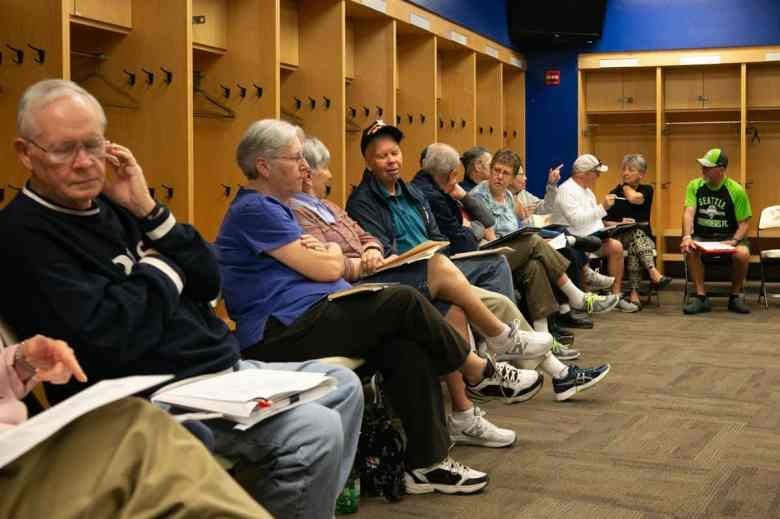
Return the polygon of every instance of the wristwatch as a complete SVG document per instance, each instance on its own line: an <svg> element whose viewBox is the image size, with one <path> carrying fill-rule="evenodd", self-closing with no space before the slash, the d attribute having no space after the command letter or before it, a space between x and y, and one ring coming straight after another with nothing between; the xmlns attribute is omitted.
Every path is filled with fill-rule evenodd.
<svg viewBox="0 0 780 519"><path fill-rule="evenodd" d="M27 362L24 356L24 347L25 343L23 341L17 348L15 352L13 366L22 380L22 381L26 381L36 374L36 368Z"/></svg>

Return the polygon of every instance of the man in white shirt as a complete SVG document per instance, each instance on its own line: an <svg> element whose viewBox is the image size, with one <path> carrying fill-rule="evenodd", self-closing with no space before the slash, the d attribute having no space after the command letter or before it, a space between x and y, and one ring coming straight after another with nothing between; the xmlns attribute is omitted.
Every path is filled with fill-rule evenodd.
<svg viewBox="0 0 780 519"><path fill-rule="evenodd" d="M592 154L585 154L577 158L572 167L572 176L559 186L552 214L552 224L566 226L570 233L576 236L587 236L604 228L603 220L608 210L615 202L615 194L606 194L603 201L599 204L592 190L601 173L608 171L608 167ZM608 259L609 272L615 279L611 287L612 293L620 298L624 268L623 247L620 241L610 238L602 241L602 247L597 254ZM619 306L633 304L622 299ZM632 310L620 307L622 311Z"/></svg>

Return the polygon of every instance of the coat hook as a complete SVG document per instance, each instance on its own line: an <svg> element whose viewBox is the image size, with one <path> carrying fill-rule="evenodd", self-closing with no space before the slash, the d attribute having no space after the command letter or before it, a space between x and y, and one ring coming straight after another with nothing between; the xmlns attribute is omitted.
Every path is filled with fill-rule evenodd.
<svg viewBox="0 0 780 519"><path fill-rule="evenodd" d="M246 97L247 89L247 88L242 86L240 83L236 83L236 85L239 90L239 97L243 99L244 98Z"/></svg>
<svg viewBox="0 0 780 519"><path fill-rule="evenodd" d="M508 135L508 133L505 129L503 132L503 136L505 139Z"/></svg>
<svg viewBox="0 0 780 519"><path fill-rule="evenodd" d="M28 47L32 49L36 54L34 58L33 57L33 61L39 64L43 64L45 60L46 51L44 49L32 46L31 44L28 44Z"/></svg>
<svg viewBox="0 0 780 519"><path fill-rule="evenodd" d="M166 195L165 195L167 199L171 199L173 197L174 193L174 189L172 186L165 184L161 184L161 186L165 191Z"/></svg>
<svg viewBox="0 0 780 519"><path fill-rule="evenodd" d="M155 194L155 188L153 187L149 187L148 189L150 196L154 199L156 199Z"/></svg>
<svg viewBox="0 0 780 519"><path fill-rule="evenodd" d="M453 128L454 128L456 123L455 120L450 120L450 127Z"/></svg>
<svg viewBox="0 0 780 519"><path fill-rule="evenodd" d="M308 99L309 105L311 110L313 110L316 108L317 100L309 96Z"/></svg>
<svg viewBox="0 0 780 519"><path fill-rule="evenodd" d="M16 64L22 64L24 59L24 50L16 48L6 43L6 47L11 50L15 54L11 57L11 61Z"/></svg>
<svg viewBox="0 0 780 519"><path fill-rule="evenodd" d="M3 59L3 55L1 51L0 52L0 64L2 64Z"/></svg>
<svg viewBox="0 0 780 519"><path fill-rule="evenodd" d="M221 84L219 86L220 86L222 90L222 94L226 99L230 99L231 89Z"/></svg>
<svg viewBox="0 0 780 519"><path fill-rule="evenodd" d="M424 114L420 114L420 123L423 124L424 124L426 120L426 116Z"/></svg>
<svg viewBox="0 0 780 519"><path fill-rule="evenodd" d="M136 74L128 71L124 68L123 71L126 75L127 77L127 81L128 85L133 86L136 84Z"/></svg>
<svg viewBox="0 0 780 519"><path fill-rule="evenodd" d="M461 119L461 127L464 128L465 128L467 124L465 120L463 119Z"/></svg>
<svg viewBox="0 0 780 519"><path fill-rule="evenodd" d="M409 124L413 124L414 119L412 114L407 114L407 117Z"/></svg>
<svg viewBox="0 0 780 519"><path fill-rule="evenodd" d="M370 115L370 110L367 106L363 106L363 109L365 117L369 117Z"/></svg>
<svg viewBox="0 0 780 519"><path fill-rule="evenodd" d="M439 128L443 129L445 124L443 119L441 118L439 118Z"/></svg>
<svg viewBox="0 0 780 519"><path fill-rule="evenodd" d="M222 186L224 195L225 197L229 197L231 193L232 189L230 185L223 184L219 184Z"/></svg>
<svg viewBox="0 0 780 519"><path fill-rule="evenodd" d="M327 97L323 96L324 106L325 104L325 109L329 109L331 106L331 99Z"/></svg>
<svg viewBox="0 0 780 519"><path fill-rule="evenodd" d="M0 187L0 202L4 201L5 197L5 189Z"/></svg>
<svg viewBox="0 0 780 519"><path fill-rule="evenodd" d="M172 83L173 79L173 72L163 67L160 67L160 68L164 75L164 79L163 80L166 85L170 85Z"/></svg>
<svg viewBox="0 0 780 519"><path fill-rule="evenodd" d="M349 117L351 118L355 118L357 114L357 112L356 108L350 106L348 109Z"/></svg>
<svg viewBox="0 0 780 519"><path fill-rule="evenodd" d="M481 136L484 132L484 129L481 125L479 128L479 133Z"/></svg>
<svg viewBox="0 0 780 519"><path fill-rule="evenodd" d="M517 138L518 134L517 130L513 130L513 137L516 138Z"/></svg>
<svg viewBox="0 0 780 519"><path fill-rule="evenodd" d="M145 73L146 77L145 83L150 86L154 83L155 76L154 72L144 69L146 68L141 68L141 70Z"/></svg>
<svg viewBox="0 0 780 519"><path fill-rule="evenodd" d="M294 97L294 102L295 110L300 110L302 106L302 101L300 98L296 97Z"/></svg>
<svg viewBox="0 0 780 519"><path fill-rule="evenodd" d="M401 121L401 117L400 115L396 115L396 125L400 125Z"/></svg>
<svg viewBox="0 0 780 519"><path fill-rule="evenodd" d="M10 184L7 184L7 187L12 189L16 191L21 191L22 189L21 187Z"/></svg>
<svg viewBox="0 0 780 519"><path fill-rule="evenodd" d="M383 115L384 111L382 107L380 106L376 106L376 112L378 117L381 118Z"/></svg>
<svg viewBox="0 0 780 519"><path fill-rule="evenodd" d="M493 126L489 126L489 134L493 136L494 130Z"/></svg>
<svg viewBox="0 0 780 519"><path fill-rule="evenodd" d="M252 84L256 91L256 95L258 98L262 97L263 93L263 88L255 83L253 81Z"/></svg>

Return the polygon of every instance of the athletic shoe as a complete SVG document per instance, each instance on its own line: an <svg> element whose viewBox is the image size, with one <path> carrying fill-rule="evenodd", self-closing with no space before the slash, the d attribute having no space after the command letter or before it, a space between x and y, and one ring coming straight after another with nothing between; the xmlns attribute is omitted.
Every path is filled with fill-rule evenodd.
<svg viewBox="0 0 780 519"><path fill-rule="evenodd" d="M589 253L594 253L600 250L603 244L600 238L593 236L585 236L579 237L571 236L567 236L567 245L572 248Z"/></svg>
<svg viewBox="0 0 780 519"><path fill-rule="evenodd" d="M564 314L559 314L556 316L556 320L559 325L571 328L588 329L592 329L594 325L592 319L586 314L582 312L576 312L572 310Z"/></svg>
<svg viewBox="0 0 780 519"><path fill-rule="evenodd" d="M640 306L636 304L631 302L627 299L621 298L616 306L619 311L626 313L635 313L640 310Z"/></svg>
<svg viewBox="0 0 780 519"><path fill-rule="evenodd" d="M651 282L650 285L654 290L658 291L662 290L668 286L673 280L673 278L669 276L662 276L658 282L656 283Z"/></svg>
<svg viewBox="0 0 780 519"><path fill-rule="evenodd" d="M600 313L605 313L610 311L618 304L620 300L619 296L612 294L606 296L602 296L589 292L584 295L583 302L583 307L587 314Z"/></svg>
<svg viewBox="0 0 780 519"><path fill-rule="evenodd" d="M473 414L465 425L455 421L452 416L448 416L448 428L451 440L454 444L479 446L495 448L505 447L513 445L516 440L516 433L509 429L499 428L483 417L487 414L475 405L473 408Z"/></svg>
<svg viewBox="0 0 780 519"><path fill-rule="evenodd" d="M488 356L487 361L494 364L494 372L492 376L486 377L479 383L473 386L466 384L466 392L473 400L486 400L498 398L503 398L507 404L525 401L534 397L543 386L543 376L534 370L516 368L505 362L495 362Z"/></svg>
<svg viewBox="0 0 780 519"><path fill-rule="evenodd" d="M456 462L452 458L448 457L441 462L426 468L413 469L405 473L405 480L406 492L410 494L422 494L431 493L435 491L447 494L471 494L481 491L488 483L488 477L485 473L478 471Z"/></svg>
<svg viewBox="0 0 780 519"><path fill-rule="evenodd" d="M585 268L584 282L589 286L592 291L606 290L612 287L615 281L615 278L611 276L606 276L595 271L588 267Z"/></svg>
<svg viewBox="0 0 780 519"><path fill-rule="evenodd" d="M708 298L701 299L695 296L690 299L688 304L683 307L684 314L690 315L708 312L711 311L711 306L710 302Z"/></svg>
<svg viewBox="0 0 780 519"><path fill-rule="evenodd" d="M544 356L550 349L554 340L551 334L544 332L527 331L520 328L520 322L519 319L511 323L509 336L503 347L491 347L490 341L488 341L488 346L492 353L502 358L511 359L517 359L536 358Z"/></svg>
<svg viewBox="0 0 780 519"><path fill-rule="evenodd" d="M750 314L752 309L746 304L743 296L733 296L729 298L728 306L728 310L736 313L745 314Z"/></svg>
<svg viewBox="0 0 780 519"><path fill-rule="evenodd" d="M555 341L565 346L570 346L574 344L575 339L573 334L550 333L553 337L554 341Z"/></svg>
<svg viewBox="0 0 780 519"><path fill-rule="evenodd" d="M568 348L562 344L556 341L553 345L551 350L553 354L560 360L574 360L580 357L580 352L574 349Z"/></svg>
<svg viewBox="0 0 780 519"><path fill-rule="evenodd" d="M554 379L553 384L556 400L561 401L567 400L577 393L591 388L605 378L610 369L610 365L607 364L593 368L580 368L575 365L570 365L568 369L568 373L566 377L562 379Z"/></svg>

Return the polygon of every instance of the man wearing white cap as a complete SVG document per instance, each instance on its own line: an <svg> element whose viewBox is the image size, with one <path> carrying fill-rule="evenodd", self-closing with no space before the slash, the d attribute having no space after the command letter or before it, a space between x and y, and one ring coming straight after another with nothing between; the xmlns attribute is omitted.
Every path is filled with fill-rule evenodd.
<svg viewBox="0 0 780 519"><path fill-rule="evenodd" d="M615 194L606 194L603 201L599 204L592 190L601 173L608 171L608 167L592 154L578 156L572 167L572 176L559 187L552 213L552 223L566 227L570 233L576 236L588 236L604 228L603 219L615 202ZM620 241L610 238L603 240L599 254L608 258L610 276L615 278L611 288L612 293L620 297L624 268L623 247ZM622 312L638 312L638 306L625 299L621 299L617 306Z"/></svg>

